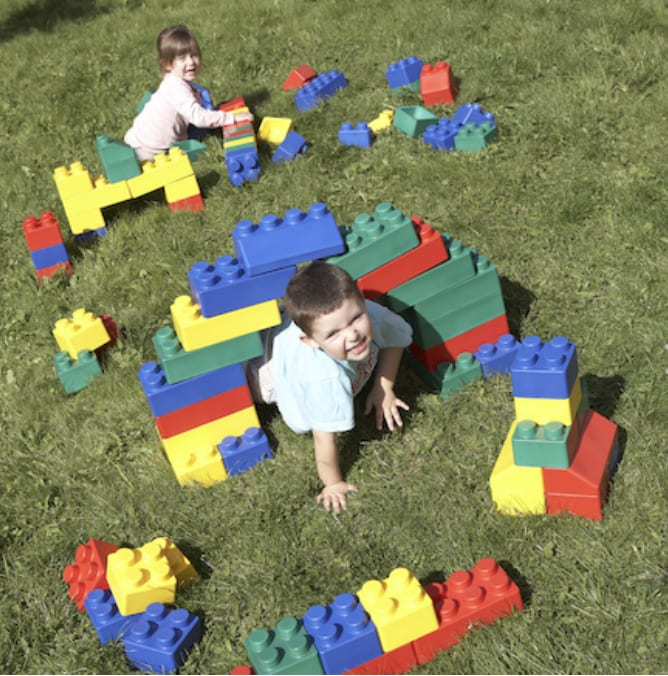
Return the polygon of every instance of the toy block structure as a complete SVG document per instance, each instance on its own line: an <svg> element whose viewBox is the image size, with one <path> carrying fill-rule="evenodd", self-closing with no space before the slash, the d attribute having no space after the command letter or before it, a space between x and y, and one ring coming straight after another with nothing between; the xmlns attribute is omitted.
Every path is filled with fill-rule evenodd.
<svg viewBox="0 0 668 676"><path fill-rule="evenodd" d="M71 394L75 393L85 388L96 377L102 375L102 369L95 353L89 350L81 350L74 361L66 351L59 351L54 356L54 366L58 377L66 393Z"/></svg>
<svg viewBox="0 0 668 676"><path fill-rule="evenodd" d="M481 366L484 377L489 378L497 374L504 374L509 373L520 344L511 334L503 334L494 344L490 343L482 343L476 351L474 355Z"/></svg>
<svg viewBox="0 0 668 676"><path fill-rule="evenodd" d="M361 122L354 126L351 122L343 122L338 133L338 139L341 144L350 146L367 147L371 146L375 138L374 134L366 122Z"/></svg>
<svg viewBox="0 0 668 676"><path fill-rule="evenodd" d="M276 149L272 157L272 161L277 164L294 159L300 154L304 154L307 150L306 140L294 130L290 130L281 144Z"/></svg>
<svg viewBox="0 0 668 676"><path fill-rule="evenodd" d="M310 81L318 75L308 64L303 64L292 70L282 85L282 90L293 90L301 88L306 83Z"/></svg>
<svg viewBox="0 0 668 676"><path fill-rule="evenodd" d="M112 593L109 589L94 589L87 596L84 602L85 609L91 622L102 645L106 645L111 642L121 640L129 627L141 614L123 615L119 610Z"/></svg>
<svg viewBox="0 0 668 676"><path fill-rule="evenodd" d="M420 92L420 84L421 74L424 64L422 60L415 56L411 56L393 63L388 66L385 75L387 82L393 94L399 93L405 89L415 92Z"/></svg>
<svg viewBox="0 0 668 676"><path fill-rule="evenodd" d="M438 120L436 124L430 124L426 129L422 137L425 143L436 150L441 150L450 151L455 149L455 138L459 132L460 127L451 123L448 118L444 117Z"/></svg>
<svg viewBox="0 0 668 676"><path fill-rule="evenodd" d="M468 103L458 108L451 119L443 117L428 125L422 135L424 142L436 150L470 152L476 152L485 148L498 139L499 134L493 114L483 112L479 104L472 104Z"/></svg>
<svg viewBox="0 0 668 676"><path fill-rule="evenodd" d="M515 357L509 369L511 377L516 414L490 477L491 494L498 511L509 514L545 513L552 514L566 512L586 518L600 520L609 489L609 484L619 458L619 445L616 424L590 409L585 383L578 377L576 346L561 335L544 344L538 336L529 336L514 349Z"/></svg>
<svg viewBox="0 0 668 676"><path fill-rule="evenodd" d="M233 186L238 187L247 181L256 181L259 177L261 170L257 148L256 136L252 123L247 122L241 123L235 122L222 128L223 138L223 146L225 153L225 160L230 180ZM233 113L250 112L242 96L231 101L220 105L219 109L223 111Z"/></svg>
<svg viewBox="0 0 668 676"><path fill-rule="evenodd" d="M478 561L472 569L455 571L444 583L433 583L424 587L407 568L395 568L385 580L368 580L356 594L346 593L338 595L330 605L312 605L302 617L284 617L271 629L255 629L244 642L254 671L242 666L234 673L288 674L403 674L432 660L437 654L461 641L472 629L491 624L524 608L518 587L494 559L486 558Z"/></svg>
<svg viewBox="0 0 668 676"><path fill-rule="evenodd" d="M124 143L112 139L106 135L98 135L96 138L96 148L102 164L105 176L110 183L122 182L131 178L141 175L141 169L135 153L131 147Z"/></svg>
<svg viewBox="0 0 668 676"><path fill-rule="evenodd" d="M434 65L428 64L424 64L420 73L420 92L424 105L453 104L457 96L457 84L449 64L443 61L439 61Z"/></svg>
<svg viewBox="0 0 668 676"><path fill-rule="evenodd" d="M337 70L331 70L331 71L320 73L306 83L296 92L294 100L296 106L300 112L305 112L311 110L329 99L338 91L347 87L348 82L343 73Z"/></svg>
<svg viewBox="0 0 668 676"><path fill-rule="evenodd" d="M40 214L39 218L32 216L25 217L23 223L23 234L39 281L54 274L60 270L64 270L68 276L72 274L72 266L65 246L56 215L51 211L45 211Z"/></svg>

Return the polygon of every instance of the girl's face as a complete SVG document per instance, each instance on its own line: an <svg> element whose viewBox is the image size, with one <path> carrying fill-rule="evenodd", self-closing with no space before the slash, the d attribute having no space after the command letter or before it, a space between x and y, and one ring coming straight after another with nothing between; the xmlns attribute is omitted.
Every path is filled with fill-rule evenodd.
<svg viewBox="0 0 668 676"><path fill-rule="evenodd" d="M167 69L167 71L186 81L193 81L199 72L201 64L201 57L197 54L190 53L180 55L175 58Z"/></svg>

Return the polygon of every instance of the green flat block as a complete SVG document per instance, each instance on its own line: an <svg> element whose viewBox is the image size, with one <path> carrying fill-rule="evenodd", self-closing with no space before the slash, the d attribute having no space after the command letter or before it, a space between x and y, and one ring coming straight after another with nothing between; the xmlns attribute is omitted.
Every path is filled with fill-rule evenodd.
<svg viewBox="0 0 668 676"><path fill-rule="evenodd" d="M470 247L465 247L458 241L444 233L443 238L449 254L448 260L396 287L383 296L380 301L395 312L400 313L410 308L442 291L461 284L466 280L474 277L476 273L476 261L478 257L476 250Z"/></svg>
<svg viewBox="0 0 668 676"><path fill-rule="evenodd" d="M395 109L393 124L397 129L411 137L417 137L424 133L429 125L438 123L438 118L429 110L421 106L402 106Z"/></svg>
<svg viewBox="0 0 668 676"><path fill-rule="evenodd" d="M257 357L263 353L263 347L260 334L256 332L235 338L203 348L191 351L184 350L173 329L169 327L163 327L155 333L152 340L160 363L164 371L168 383L174 384L207 372Z"/></svg>
<svg viewBox="0 0 668 676"><path fill-rule="evenodd" d="M153 91L149 89L144 94L135 109L137 113L140 113L151 98L152 97Z"/></svg>
<svg viewBox="0 0 668 676"><path fill-rule="evenodd" d="M207 146L203 143L195 139L185 139L187 140L177 141L169 147L178 147L187 155L191 163L198 159L207 149Z"/></svg>
<svg viewBox="0 0 668 676"><path fill-rule="evenodd" d="M471 353L465 352L459 355L454 363L450 363L444 362L438 366L437 372L441 374L441 398L445 400L449 399L458 391L462 389L468 384L479 378L482 378L482 369L481 365Z"/></svg>
<svg viewBox="0 0 668 676"><path fill-rule="evenodd" d="M454 141L456 150L464 152L475 152L484 149L494 141L498 140L498 128L493 124L489 122L485 122L479 125L472 123L465 125L455 136Z"/></svg>
<svg viewBox="0 0 668 676"><path fill-rule="evenodd" d="M373 215L361 214L356 217L352 226L340 228L346 244L347 252L328 258L327 262L340 266L356 279L378 268L406 252L418 246L419 238L410 219L388 202L378 204Z"/></svg>
<svg viewBox="0 0 668 676"><path fill-rule="evenodd" d="M66 393L71 394L79 391L83 389L96 377L102 375L102 370L95 354L88 350L81 350L77 356L77 360L72 360L67 352L63 351L57 352L54 357L54 366L59 379Z"/></svg>
<svg viewBox="0 0 668 676"><path fill-rule="evenodd" d="M104 173L109 183L121 182L132 178L141 175L141 170L137 158L133 149L125 143L114 140L105 135L98 135L96 138L96 147L103 167Z"/></svg>
<svg viewBox="0 0 668 676"><path fill-rule="evenodd" d="M550 422L544 425L539 425L530 420L520 420L516 426L512 439L514 462L519 466L568 469L576 451L579 439L574 426L567 426L559 422Z"/></svg>

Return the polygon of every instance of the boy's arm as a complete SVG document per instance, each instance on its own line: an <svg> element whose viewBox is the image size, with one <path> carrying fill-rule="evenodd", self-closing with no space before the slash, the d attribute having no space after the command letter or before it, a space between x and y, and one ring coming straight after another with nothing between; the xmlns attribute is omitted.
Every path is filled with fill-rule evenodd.
<svg viewBox="0 0 668 676"><path fill-rule="evenodd" d="M376 424L378 429L382 429L383 418L392 432L395 424L400 427L403 425L399 409L409 410L409 406L394 394L394 385L404 347L388 347L380 350L374 383L366 401L365 414L369 413L374 407L376 411Z"/></svg>
<svg viewBox="0 0 668 676"><path fill-rule="evenodd" d="M316 499L317 503L323 505L327 511L333 509L336 514L342 509L346 509L346 493L359 491L356 486L343 481L339 464L335 433L313 430L314 449L317 472L324 485L323 489Z"/></svg>

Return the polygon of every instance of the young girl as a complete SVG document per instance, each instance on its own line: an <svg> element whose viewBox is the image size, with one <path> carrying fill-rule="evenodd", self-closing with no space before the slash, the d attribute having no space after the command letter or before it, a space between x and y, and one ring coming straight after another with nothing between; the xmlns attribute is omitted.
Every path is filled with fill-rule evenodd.
<svg viewBox="0 0 668 676"><path fill-rule="evenodd" d="M190 84L196 78L201 66L201 51L194 36L184 25L176 25L162 30L158 37L157 46L162 79L159 87L138 115L123 140L134 149L139 161L152 160L154 155L165 152L175 141L187 139L188 124L203 128L214 128L238 122L250 122L254 117L249 113L234 114L216 110L208 110L200 105L194 89Z"/></svg>

